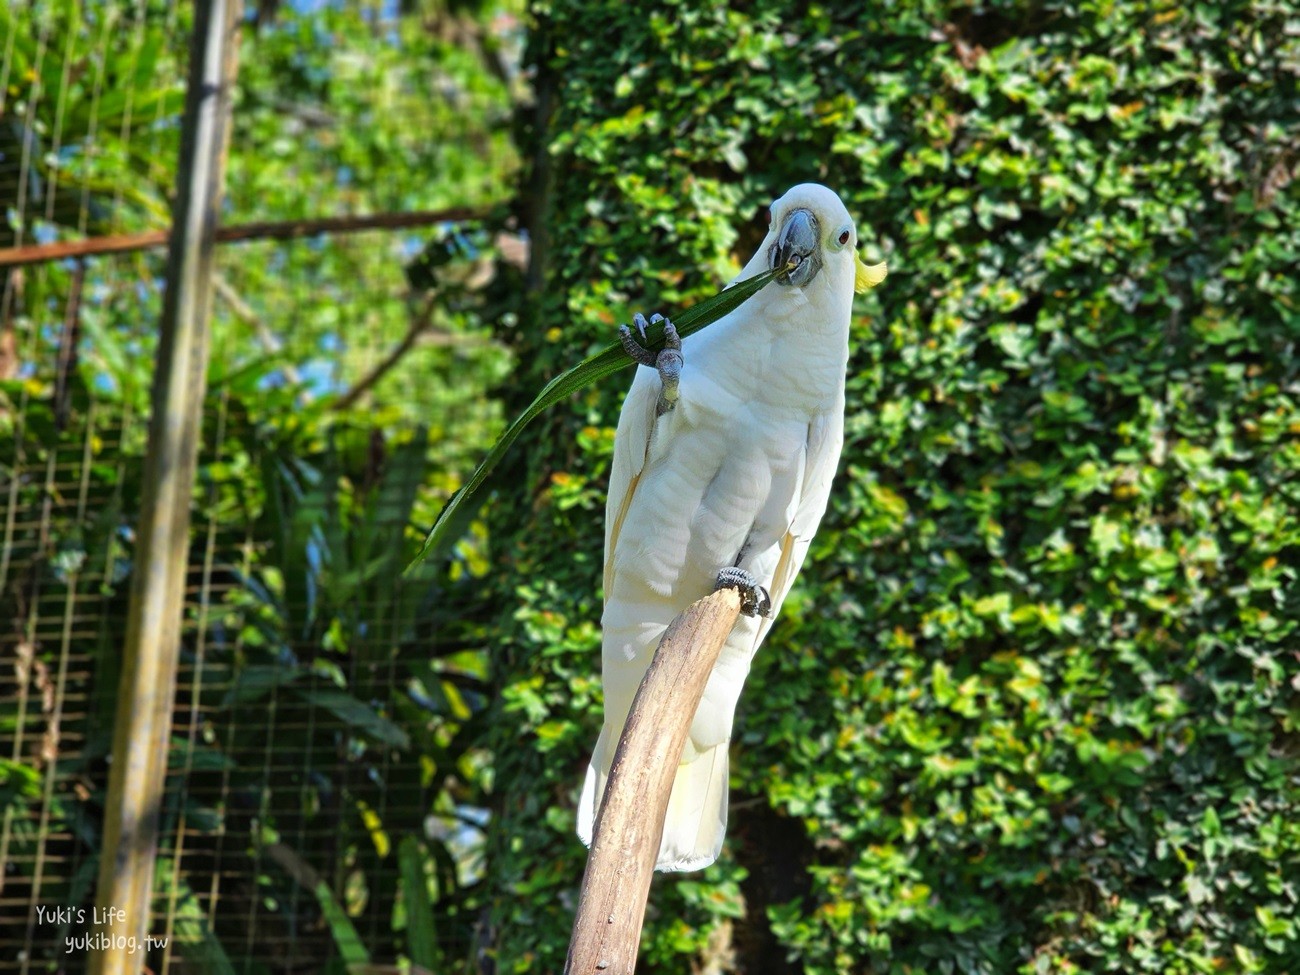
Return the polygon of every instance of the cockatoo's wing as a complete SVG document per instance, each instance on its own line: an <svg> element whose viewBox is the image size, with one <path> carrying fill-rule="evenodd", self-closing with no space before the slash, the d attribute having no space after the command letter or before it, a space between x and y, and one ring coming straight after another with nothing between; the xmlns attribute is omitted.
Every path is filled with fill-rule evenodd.
<svg viewBox="0 0 1300 975"><path fill-rule="evenodd" d="M641 366L637 371L624 403L617 426L607 499L604 576L604 603L608 602L612 589L615 551L621 530L645 464L656 419L656 409L662 383L655 369Z"/></svg>
<svg viewBox="0 0 1300 975"><path fill-rule="evenodd" d="M603 581L603 604L608 605L613 590L615 553L623 526L644 469L657 418L657 405L662 383L656 370L643 366L638 368L623 405L616 432L606 506L605 559ZM585 844L591 844L597 805L604 787L605 771L612 757L618 732L605 727L602 731L586 776L578 810L578 833Z"/></svg>
<svg viewBox="0 0 1300 975"><path fill-rule="evenodd" d="M772 601L772 614L760 621L754 640L755 647L763 641L779 613L785 598L805 559L809 547L828 504L832 481L837 467L843 440L843 405L831 412L820 414L810 425L802 463L795 468L796 479L787 511L788 528L779 545L779 553L769 590Z"/></svg>

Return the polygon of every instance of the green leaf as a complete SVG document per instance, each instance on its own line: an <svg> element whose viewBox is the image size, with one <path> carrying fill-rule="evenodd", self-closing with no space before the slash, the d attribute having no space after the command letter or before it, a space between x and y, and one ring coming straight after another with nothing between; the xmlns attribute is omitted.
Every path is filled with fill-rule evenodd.
<svg viewBox="0 0 1300 975"><path fill-rule="evenodd" d="M406 919L407 953L412 964L431 972L436 970L438 957L433 906L430 899L424 869L424 859L419 841L414 836L405 836L399 846L399 858L402 882L402 895L405 907Z"/></svg>
<svg viewBox="0 0 1300 975"><path fill-rule="evenodd" d="M548 408L577 391L629 365L633 361L619 343L613 343L599 353L588 358L550 381L527 408L508 427L462 488L453 496L439 516L418 553L404 571L409 573L426 559L457 538L482 501L488 477L527 425ZM759 291L779 273L779 269L767 271L737 283L689 309L673 321L680 336L684 337L699 331L730 313ZM664 347L664 328L661 321L647 327L646 347L655 354Z"/></svg>
<svg viewBox="0 0 1300 975"><path fill-rule="evenodd" d="M407 749L410 744L409 736L404 730L380 715L372 708L343 691L332 688L315 688L300 691L301 696L306 700L329 711L342 721L379 742L400 749Z"/></svg>
<svg viewBox="0 0 1300 975"><path fill-rule="evenodd" d="M155 890L166 890L173 904L172 915L171 938L188 963L192 963L196 970L213 975L235 975L236 969L221 943L212 930L202 905L189 883L179 875L171 858L159 857L155 870Z"/></svg>
<svg viewBox="0 0 1300 975"><path fill-rule="evenodd" d="M955 691L952 681L952 675L951 670L947 664L941 661L935 661L932 667L932 685L935 701L940 705L945 707L955 698Z"/></svg>
<svg viewBox="0 0 1300 975"><path fill-rule="evenodd" d="M327 883L321 879L316 885L313 890L324 917L329 927L338 952L349 972L356 972L370 964L370 955L345 909L335 896Z"/></svg>

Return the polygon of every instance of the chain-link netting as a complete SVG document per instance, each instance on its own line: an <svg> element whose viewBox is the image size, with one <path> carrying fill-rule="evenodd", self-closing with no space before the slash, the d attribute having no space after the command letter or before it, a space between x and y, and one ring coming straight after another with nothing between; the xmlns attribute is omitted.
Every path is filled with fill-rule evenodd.
<svg viewBox="0 0 1300 975"><path fill-rule="evenodd" d="M149 971L320 971L333 959L467 959L472 952L483 763L470 743L484 709L482 658L470 615L433 596L427 577L399 578L417 537L499 421L485 393L509 365L485 325L518 274L523 246L500 211L515 165L506 127L518 90L515 18L492 5L269 2L247 10L214 297L211 363L197 478L180 669L147 954ZM171 0L34 0L0 11L0 463L0 972L81 971L99 931L92 911L107 780L125 627L181 119L191 7ZM430 949L413 888L461 923L435 931ZM481 571L481 552L462 547L462 575Z"/></svg>

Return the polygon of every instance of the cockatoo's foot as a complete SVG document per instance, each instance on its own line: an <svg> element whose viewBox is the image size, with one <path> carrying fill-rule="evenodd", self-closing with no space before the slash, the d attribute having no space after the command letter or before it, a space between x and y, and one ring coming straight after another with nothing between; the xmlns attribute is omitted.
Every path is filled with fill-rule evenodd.
<svg viewBox="0 0 1300 975"><path fill-rule="evenodd" d="M718 574L715 589L730 588L737 589L741 596L741 613L747 616L770 617L772 610L770 595L766 589L757 583L757 579L749 572L738 567L722 568Z"/></svg>
<svg viewBox="0 0 1300 975"><path fill-rule="evenodd" d="M633 321L640 335L641 343L636 339L628 325L620 326L620 339L624 349L636 362L655 368L660 375L662 386L657 404L657 415L661 415L673 409L678 397L680 374L684 363L681 340L673 324L661 315L653 315L648 324L642 313L635 313ZM664 322L665 347L656 355L642 345L646 338L646 325L660 322Z"/></svg>

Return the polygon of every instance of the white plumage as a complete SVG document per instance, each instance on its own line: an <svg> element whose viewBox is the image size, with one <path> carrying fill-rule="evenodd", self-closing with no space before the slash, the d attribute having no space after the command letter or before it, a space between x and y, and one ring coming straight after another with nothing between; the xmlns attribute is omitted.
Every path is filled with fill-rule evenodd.
<svg viewBox="0 0 1300 975"><path fill-rule="evenodd" d="M684 360L675 409L655 415L662 383L655 368L640 366L624 403L616 435L606 515L603 635L604 724L588 770L579 808L579 836L589 845L596 810L631 701L667 625L687 606L714 589L719 569L739 565L770 590L773 618L781 606L825 510L841 448L849 325L853 294L883 278L884 266L868 269L857 260L855 226L836 193L818 184L801 184L772 205L769 233L740 276L746 278L773 266L789 220L816 231L817 247L805 258L820 266L766 287L725 318L683 341ZM676 775L657 863L659 870L693 870L713 862L720 851L727 821L728 748L736 705L752 660L773 619L740 617L706 686Z"/></svg>

